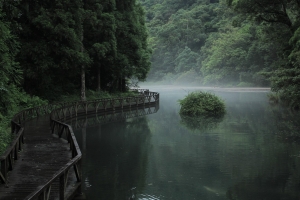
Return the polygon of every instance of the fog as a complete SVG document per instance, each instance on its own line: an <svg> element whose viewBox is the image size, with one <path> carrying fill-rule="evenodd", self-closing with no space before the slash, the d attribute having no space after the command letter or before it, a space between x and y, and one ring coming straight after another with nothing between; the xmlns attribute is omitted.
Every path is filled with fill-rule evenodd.
<svg viewBox="0 0 300 200"><path fill-rule="evenodd" d="M143 82L144 83L139 83L139 88L144 89L148 89L151 91L162 93L166 91L181 91L179 90L186 91L193 91L197 90L217 92L269 92L272 90L268 87L231 87L211 86L197 86L189 85L191 86L185 85L157 85L153 83Z"/></svg>

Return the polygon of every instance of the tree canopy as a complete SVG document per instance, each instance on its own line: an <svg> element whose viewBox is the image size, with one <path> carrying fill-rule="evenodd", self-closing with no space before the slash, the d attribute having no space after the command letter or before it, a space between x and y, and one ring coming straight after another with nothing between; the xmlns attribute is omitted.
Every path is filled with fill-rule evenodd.
<svg viewBox="0 0 300 200"><path fill-rule="evenodd" d="M126 80L134 78L141 80L145 79L150 67L150 57L151 51L148 45L144 11L140 3L134 0L58 0L54 2L49 0L41 1L21 0L23 1L0 1L0 135L5 129L9 118L20 109L45 103L42 99L56 101L61 97L76 94L84 101L86 90L98 90L123 91L128 88Z"/></svg>
<svg viewBox="0 0 300 200"><path fill-rule="evenodd" d="M146 23L149 30L149 44L153 50L153 54L151 58L152 64L148 77L148 81L160 81L175 84L181 83L203 85L251 86L271 86L273 91L278 92L281 96L290 101L297 102L300 96L298 83L300 56L299 50L300 4L298 0L264 0L260 1L244 0L220 0L160 1L140 0L146 11ZM188 82L182 77L190 77Z"/></svg>
<svg viewBox="0 0 300 200"><path fill-rule="evenodd" d="M55 3L48 1L38 2L25 0L23 1L7 1L3 2L1 13L5 14L10 26L6 25L8 30L15 36L20 48L18 52L14 54L14 60L20 64L23 80L21 86L28 93L32 95L37 95L43 98L53 100L65 93L73 93L80 89L82 84L88 89L108 89L107 85L114 86L116 90L121 90L119 83L123 82L127 79L134 77L142 80L145 79L150 67L149 57L151 52L148 46L143 7L136 1L121 1L107 0L103 1L95 0L89 0L85 1L79 0L56 1ZM84 79L79 78L83 76L87 78L86 85Z"/></svg>

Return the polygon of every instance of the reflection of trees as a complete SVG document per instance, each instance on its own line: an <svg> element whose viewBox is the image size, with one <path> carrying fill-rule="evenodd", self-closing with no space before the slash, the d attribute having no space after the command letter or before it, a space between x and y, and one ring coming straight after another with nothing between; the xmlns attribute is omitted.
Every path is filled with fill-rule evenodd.
<svg viewBox="0 0 300 200"><path fill-rule="evenodd" d="M111 122L123 121L130 118L139 117L156 113L157 112L159 108L159 104L155 104L155 105L144 107L143 108L125 109L121 111L117 112L113 111L109 112L93 113L93 114L74 117L68 120L65 122L72 126L73 130L75 130L84 127L98 126L100 124L113 123Z"/></svg>
<svg viewBox="0 0 300 200"><path fill-rule="evenodd" d="M300 127L300 123L299 119L300 117L300 113L298 112L290 112L292 111L286 109L279 106L273 106L269 108L272 113L275 122L274 124L276 128L276 134L279 141L286 143L295 143L300 144L300 131L299 133Z"/></svg>
<svg viewBox="0 0 300 200"><path fill-rule="evenodd" d="M251 183L247 183L243 182L237 184L228 190L226 195L228 199L233 200L251 200L255 199L274 200L298 200L299 198L300 193L299 191L299 187L294 187L293 190L286 189L286 180L284 177L280 177L273 179L265 180L261 180L258 176L256 179L251 181Z"/></svg>
<svg viewBox="0 0 300 200"><path fill-rule="evenodd" d="M133 118L126 121L101 125L101 134L98 134L99 130L99 127L93 127L88 130L86 147L84 169L86 175L85 179L88 180L88 186L84 189L89 190L86 195L93 194L93 196L87 199L128 199L136 190L140 190L144 187L145 181L145 175L147 167L147 151L150 132L146 119L147 118Z"/></svg>
<svg viewBox="0 0 300 200"><path fill-rule="evenodd" d="M217 128L218 124L223 121L224 115L220 116L209 116L191 117L183 115L180 115L181 119L181 123L185 126L191 130L200 130L201 132L207 130L211 130Z"/></svg>
<svg viewBox="0 0 300 200"><path fill-rule="evenodd" d="M218 142L223 151L223 157L220 155L220 169L231 177L234 183L227 191L226 197L231 200L249 200L255 199L278 200L284 199L289 200L299 199L300 194L299 190L300 182L300 175L299 170L300 166L299 155L299 146L294 140L300 136L299 131L300 126L296 119L300 119L294 114L292 114L285 109L266 106L258 110L254 110L260 105L250 104L243 104L243 113L239 113L237 106L241 108L241 105L233 104L229 114L231 115L230 120L225 119L220 128L231 130L232 134L225 130L224 137ZM293 144L289 141L292 140Z"/></svg>

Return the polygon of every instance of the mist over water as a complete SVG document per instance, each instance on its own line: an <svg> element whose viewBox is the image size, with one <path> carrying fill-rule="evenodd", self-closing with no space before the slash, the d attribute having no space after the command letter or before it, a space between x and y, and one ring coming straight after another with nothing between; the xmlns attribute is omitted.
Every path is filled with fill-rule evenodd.
<svg viewBox="0 0 300 200"><path fill-rule="evenodd" d="M83 176L85 181L84 190L88 199L163 199L190 200L194 199L209 200L228 199L251 200L255 199L274 200L293 200L299 199L300 195L299 187L300 183L300 148L298 138L291 136L299 131L299 126L294 115L282 108L270 105L267 98L268 89L232 89L185 87L166 87L148 86L149 90L160 92L160 103L158 112L138 118L130 118L125 121L110 123L84 129L76 130L76 137L83 151ZM180 108L178 100L184 98L190 91L205 90L214 93L225 101L227 113L222 120L216 120L198 121L198 126L182 120L178 113Z"/></svg>

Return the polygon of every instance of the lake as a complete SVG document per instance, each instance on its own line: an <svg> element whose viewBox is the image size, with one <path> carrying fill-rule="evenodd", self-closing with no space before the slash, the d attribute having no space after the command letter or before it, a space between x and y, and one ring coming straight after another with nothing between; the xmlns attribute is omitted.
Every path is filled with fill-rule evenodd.
<svg viewBox="0 0 300 200"><path fill-rule="evenodd" d="M196 199L205 200L299 200L300 196L300 159L299 118L297 114L276 105L270 104L267 97L269 89L235 89L178 87L166 88L153 86L148 89L161 93L159 107L147 113L145 108L144 115L137 117L133 116L123 120L108 120L102 123L89 125L84 128L78 128L74 130L83 154L83 191L88 199L123 200L137 199L142 200L192 200ZM180 108L178 100L184 98L188 93L197 90L208 90L223 99L226 105L226 113L223 118L215 119L200 118L187 120L180 117L179 112ZM93 122L93 115L88 119Z"/></svg>

